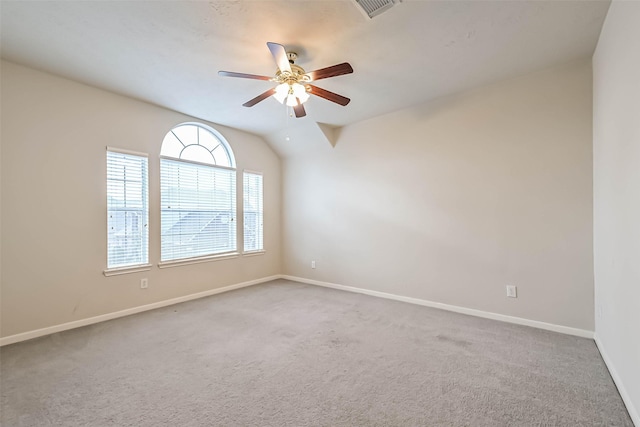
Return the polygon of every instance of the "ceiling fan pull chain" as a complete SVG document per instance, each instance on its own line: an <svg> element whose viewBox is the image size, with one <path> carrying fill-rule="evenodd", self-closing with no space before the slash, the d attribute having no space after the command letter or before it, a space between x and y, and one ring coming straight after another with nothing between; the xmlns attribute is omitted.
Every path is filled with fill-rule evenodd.
<svg viewBox="0 0 640 427"><path fill-rule="evenodd" d="M285 140L288 141L290 141L289 129L289 124L290 118L292 114L291 108L285 104L284 103L285 108L285 112L286 116L285 121L286 119L286 127L285 125L286 131Z"/></svg>

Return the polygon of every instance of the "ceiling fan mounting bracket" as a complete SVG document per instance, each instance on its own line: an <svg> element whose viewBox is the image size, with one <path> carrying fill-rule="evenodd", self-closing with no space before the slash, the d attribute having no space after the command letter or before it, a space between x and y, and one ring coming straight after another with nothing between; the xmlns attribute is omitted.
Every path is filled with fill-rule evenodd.
<svg viewBox="0 0 640 427"><path fill-rule="evenodd" d="M287 52L287 58L290 64L294 64L295 60L297 60L298 56L297 53L293 52Z"/></svg>

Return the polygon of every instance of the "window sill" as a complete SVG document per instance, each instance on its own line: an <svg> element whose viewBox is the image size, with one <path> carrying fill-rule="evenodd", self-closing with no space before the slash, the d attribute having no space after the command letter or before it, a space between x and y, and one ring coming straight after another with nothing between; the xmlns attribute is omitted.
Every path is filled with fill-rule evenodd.
<svg viewBox="0 0 640 427"><path fill-rule="evenodd" d="M200 263L230 259L237 258L240 254L236 252L228 253L217 255L208 256L195 258L191 258L176 260L167 261L158 263L158 268L168 268Z"/></svg>
<svg viewBox="0 0 640 427"><path fill-rule="evenodd" d="M144 265L139 265L123 267L107 269L102 272L107 277L118 275L134 273L138 272L149 271L153 265L150 264L142 264Z"/></svg>
<svg viewBox="0 0 640 427"><path fill-rule="evenodd" d="M250 251L244 252L242 253L243 257L249 256L264 255L266 252L266 250L257 250L255 251Z"/></svg>

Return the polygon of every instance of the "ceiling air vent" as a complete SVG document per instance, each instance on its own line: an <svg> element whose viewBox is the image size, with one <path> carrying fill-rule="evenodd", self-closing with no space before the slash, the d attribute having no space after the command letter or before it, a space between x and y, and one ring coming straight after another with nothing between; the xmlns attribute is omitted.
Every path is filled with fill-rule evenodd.
<svg viewBox="0 0 640 427"><path fill-rule="evenodd" d="M353 0L365 14L367 17L372 18L386 11L392 7L398 0Z"/></svg>

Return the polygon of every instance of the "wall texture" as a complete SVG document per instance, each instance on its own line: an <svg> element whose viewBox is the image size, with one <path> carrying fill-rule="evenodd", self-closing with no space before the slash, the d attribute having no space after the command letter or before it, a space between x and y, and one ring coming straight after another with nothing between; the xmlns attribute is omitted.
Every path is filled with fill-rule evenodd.
<svg viewBox="0 0 640 427"><path fill-rule="evenodd" d="M593 330L592 180L592 80L590 63L586 60L529 75L341 128L335 147L320 138L291 141L296 145L305 144L306 150L291 150L283 162L283 245L285 274L588 330ZM507 299L504 285L517 285L518 299ZM311 260L316 260L316 270L310 267Z"/></svg>
<svg viewBox="0 0 640 427"><path fill-rule="evenodd" d="M209 123L227 139L235 154L239 174L244 169L263 171L265 190L265 255L247 257L162 269L154 265L151 271L108 277L102 275L106 265L106 145L149 153L150 186L150 262L156 265L160 258L159 152L164 135L175 125L196 119L161 108L10 63L2 61L2 157L1 162L2 207L1 336L6 336L118 311L281 273L280 226L280 159L260 137ZM149 290L140 290L141 277L149 277Z"/></svg>
<svg viewBox="0 0 640 427"><path fill-rule="evenodd" d="M602 352L635 423L640 426L640 80L640 2L614 1L611 5L593 58L594 124L594 221L596 333Z"/></svg>

